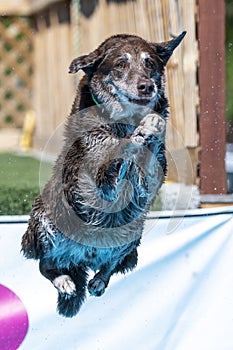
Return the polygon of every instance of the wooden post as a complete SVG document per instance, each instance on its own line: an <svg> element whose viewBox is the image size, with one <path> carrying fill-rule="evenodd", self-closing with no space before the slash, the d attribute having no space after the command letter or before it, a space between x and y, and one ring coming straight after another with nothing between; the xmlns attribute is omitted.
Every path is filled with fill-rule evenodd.
<svg viewBox="0 0 233 350"><path fill-rule="evenodd" d="M222 194L226 193L226 188L225 153L226 133L225 118L225 0L198 0L199 12L199 19L198 30L200 59L199 76L200 98L200 121L199 125L200 131L201 158L200 171L200 189L202 194Z"/></svg>

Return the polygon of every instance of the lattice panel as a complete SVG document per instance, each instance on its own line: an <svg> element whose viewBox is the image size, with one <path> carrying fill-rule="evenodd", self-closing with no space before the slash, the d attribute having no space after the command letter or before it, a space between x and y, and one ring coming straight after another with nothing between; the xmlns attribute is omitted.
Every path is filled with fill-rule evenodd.
<svg viewBox="0 0 233 350"><path fill-rule="evenodd" d="M27 110L31 108L32 78L32 52L33 48L32 41L32 36L33 32L31 27L29 18L25 17L2 17L0 19L0 127L22 127L24 117Z"/></svg>

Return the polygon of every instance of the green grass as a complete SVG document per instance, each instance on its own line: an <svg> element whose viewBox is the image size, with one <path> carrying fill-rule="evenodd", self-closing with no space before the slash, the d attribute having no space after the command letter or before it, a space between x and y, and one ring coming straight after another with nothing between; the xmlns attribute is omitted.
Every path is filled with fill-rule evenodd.
<svg viewBox="0 0 233 350"><path fill-rule="evenodd" d="M51 171L51 165L48 163L41 163L40 161L28 156L24 156L8 153L0 153L0 215L22 215L29 214L35 197L40 193L40 175L42 171L45 178L45 171L47 179Z"/></svg>
<svg viewBox="0 0 233 350"><path fill-rule="evenodd" d="M38 195L50 176L52 168L52 164L44 162L42 163L36 159L28 156L24 156L10 153L0 153L0 215L26 215L30 213L32 205L36 196ZM161 198L158 195L152 209L153 210L162 210Z"/></svg>

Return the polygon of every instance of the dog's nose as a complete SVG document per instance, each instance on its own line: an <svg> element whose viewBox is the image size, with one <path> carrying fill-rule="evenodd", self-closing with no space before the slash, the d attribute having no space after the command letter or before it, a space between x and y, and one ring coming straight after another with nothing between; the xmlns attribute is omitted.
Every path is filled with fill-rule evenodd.
<svg viewBox="0 0 233 350"><path fill-rule="evenodd" d="M151 95L154 90L154 83L152 81L144 79L141 79L138 83L137 88L140 94L145 95Z"/></svg>

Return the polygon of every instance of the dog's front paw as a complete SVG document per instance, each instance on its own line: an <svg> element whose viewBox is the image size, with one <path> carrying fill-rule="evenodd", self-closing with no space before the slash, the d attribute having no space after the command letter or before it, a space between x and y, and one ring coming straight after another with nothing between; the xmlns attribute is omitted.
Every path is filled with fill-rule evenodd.
<svg viewBox="0 0 233 350"><path fill-rule="evenodd" d="M146 132L149 134L153 133L154 135L158 135L158 136L164 133L166 124L165 120L159 115L155 113L153 114L148 114L141 122L139 126L139 128L141 128Z"/></svg>
<svg viewBox="0 0 233 350"><path fill-rule="evenodd" d="M52 282L56 289L61 293L71 295L75 294L76 290L76 287L74 283L69 275L62 275L57 277L56 277Z"/></svg>
<svg viewBox="0 0 233 350"><path fill-rule="evenodd" d="M162 117L155 113L156 114L149 114L145 117L143 119L140 124L135 130L132 136L131 135L132 142L138 144L143 145L147 139L151 136L155 136L159 138L163 137L165 133L166 122L165 121Z"/></svg>
<svg viewBox="0 0 233 350"><path fill-rule="evenodd" d="M104 282L98 277L94 277L93 279L89 281L88 286L88 290L90 294L90 295L99 297L100 296L105 292L105 287L106 287Z"/></svg>

